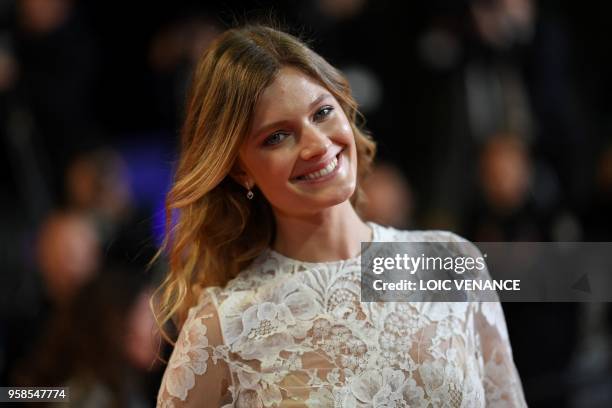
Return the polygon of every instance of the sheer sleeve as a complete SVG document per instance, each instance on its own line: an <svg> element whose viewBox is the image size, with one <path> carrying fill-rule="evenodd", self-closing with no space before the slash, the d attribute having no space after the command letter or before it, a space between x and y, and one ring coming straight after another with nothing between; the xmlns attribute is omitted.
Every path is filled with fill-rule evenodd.
<svg viewBox="0 0 612 408"><path fill-rule="evenodd" d="M526 407L521 381L514 362L507 328L501 302L494 301L492 302L477 302L475 312L474 320L476 335L477 347L482 358L483 370L482 381L486 396L486 407ZM460 252L473 258L482 256L480 250L471 242L451 232L451 241L462 243ZM492 279L486 267L482 272L481 279Z"/></svg>
<svg viewBox="0 0 612 408"><path fill-rule="evenodd" d="M172 408L184 407L223 406L231 402L231 378L228 363L228 348L224 346L216 307L209 292L204 291L197 305L190 309L186 321L181 330L163 376L157 400L157 407Z"/></svg>
<svg viewBox="0 0 612 408"><path fill-rule="evenodd" d="M498 407L526 407L521 381L514 363L506 325L502 307L500 302L480 302L478 306L475 317L475 323L484 365L483 380L483 385L486 395L487 406Z"/></svg>

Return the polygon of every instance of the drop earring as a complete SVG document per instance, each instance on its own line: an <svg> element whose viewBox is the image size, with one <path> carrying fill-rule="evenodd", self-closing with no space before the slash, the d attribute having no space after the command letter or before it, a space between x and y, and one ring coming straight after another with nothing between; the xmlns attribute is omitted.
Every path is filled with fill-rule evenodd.
<svg viewBox="0 0 612 408"><path fill-rule="evenodd" d="M254 194L252 190L248 187L248 186L247 184L248 193L247 191L246 197L250 200L252 200L254 196Z"/></svg>

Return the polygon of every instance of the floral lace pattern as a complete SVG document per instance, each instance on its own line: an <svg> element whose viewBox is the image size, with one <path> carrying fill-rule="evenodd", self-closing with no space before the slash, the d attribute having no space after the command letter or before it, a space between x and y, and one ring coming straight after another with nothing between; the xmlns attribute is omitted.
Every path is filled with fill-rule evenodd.
<svg viewBox="0 0 612 408"><path fill-rule="evenodd" d="M293 260L268 249L224 288L214 287L203 291L198 304L191 308L165 372L158 396L158 407L206 406L267 407L521 407L526 406L520 380L514 364L501 304L492 302L434 303L360 302L360 257L342 261L311 263ZM448 242L449 253L455 251L453 243L466 241L457 235L442 231L401 231L371 223L375 242ZM211 368L220 368L222 362L229 382L223 388L219 375L211 372Z"/></svg>

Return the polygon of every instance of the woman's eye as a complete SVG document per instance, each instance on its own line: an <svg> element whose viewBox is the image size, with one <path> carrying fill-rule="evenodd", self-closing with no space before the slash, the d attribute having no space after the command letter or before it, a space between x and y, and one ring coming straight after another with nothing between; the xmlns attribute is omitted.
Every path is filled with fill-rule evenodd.
<svg viewBox="0 0 612 408"><path fill-rule="evenodd" d="M330 115L334 108L330 106L326 106L321 109L314 115L316 121L317 120L323 119L326 117Z"/></svg>
<svg viewBox="0 0 612 408"><path fill-rule="evenodd" d="M278 144L278 143L282 142L287 135L288 134L284 133L279 132L271 135L264 140L264 144L269 146Z"/></svg>

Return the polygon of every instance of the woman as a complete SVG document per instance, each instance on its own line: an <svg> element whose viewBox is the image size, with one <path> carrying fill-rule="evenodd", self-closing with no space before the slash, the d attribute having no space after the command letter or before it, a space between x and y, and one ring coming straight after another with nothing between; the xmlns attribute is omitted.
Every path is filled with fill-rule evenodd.
<svg viewBox="0 0 612 408"><path fill-rule="evenodd" d="M464 241L450 232L405 232L362 221L358 213L361 195L358 187L369 171L376 145L357 125L358 112L345 77L293 36L257 24L227 31L215 41L203 56L195 72L182 135L182 149L174 186L168 196L168 225L175 210L180 210L166 242L171 268L162 290L159 325L172 318L181 329L158 394L158 406L233 406L244 407L283 406L342 407L381 406L525 406L521 385L512 358L504 319L499 303L360 303L360 242L379 241Z"/></svg>

